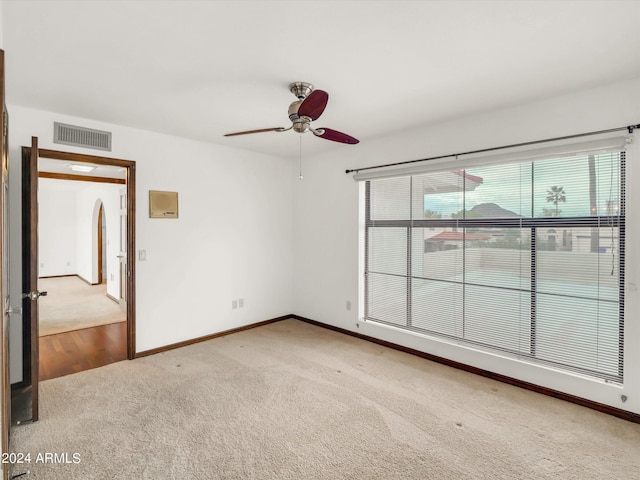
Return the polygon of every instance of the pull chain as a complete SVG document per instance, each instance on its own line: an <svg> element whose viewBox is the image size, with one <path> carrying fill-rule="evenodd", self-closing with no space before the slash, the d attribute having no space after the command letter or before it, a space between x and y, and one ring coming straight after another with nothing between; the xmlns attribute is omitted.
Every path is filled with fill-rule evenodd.
<svg viewBox="0 0 640 480"><path fill-rule="evenodd" d="M302 135L299 135L300 142L299 155L299 180L303 180L302 167Z"/></svg>

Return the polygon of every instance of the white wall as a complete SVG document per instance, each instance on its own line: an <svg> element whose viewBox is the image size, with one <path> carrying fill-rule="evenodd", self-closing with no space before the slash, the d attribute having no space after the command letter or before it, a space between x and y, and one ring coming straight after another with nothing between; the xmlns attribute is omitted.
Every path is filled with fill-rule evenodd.
<svg viewBox="0 0 640 480"><path fill-rule="evenodd" d="M120 218L119 211L120 191L125 185L92 183L87 182L86 188L78 191L76 207L76 212L78 220L77 237L77 274L90 283L98 283L97 232L97 218L100 202L103 206L103 213L106 223L106 235L103 240L106 244L106 256L104 260L107 272L107 293L114 298L119 298L120 287L119 268L119 248Z"/></svg>
<svg viewBox="0 0 640 480"><path fill-rule="evenodd" d="M97 209L102 202L104 217L106 221L106 234L103 241L106 246L105 264L107 272L107 293L115 298L119 298L120 285L119 268L119 201L120 191L124 185L62 180L41 178L39 182L38 202L39 206L38 230L39 250L39 277L67 275L77 275L88 282L98 284L97 227Z"/></svg>
<svg viewBox="0 0 640 480"><path fill-rule="evenodd" d="M77 192L57 185L61 180L39 179L38 199L39 213L38 219L39 263L39 277L69 275L76 274L77 216L76 208L77 198Z"/></svg>
<svg viewBox="0 0 640 480"><path fill-rule="evenodd" d="M359 262L361 251L360 187L344 169L397 162L600 130L640 123L640 78L505 109L481 114L438 125L433 125L341 149L337 152L306 160L304 181L297 182L295 168L291 174L294 184L294 313L308 318L520 379L622 409L640 413L640 318L639 295L636 289L639 263L640 215L636 206L640 204L640 130L636 135L635 143L628 148L627 177L627 240L625 340L625 382L621 387L575 375L561 373L546 367L532 366L520 361L427 337L413 335L369 322L362 322L360 317L361 269ZM347 300L354 306L350 311L346 307ZM361 126L363 134L367 131L365 121ZM626 403L621 401L621 395L627 395Z"/></svg>
<svg viewBox="0 0 640 480"><path fill-rule="evenodd" d="M113 150L107 156L136 161L136 250L146 250L147 261L136 261L136 348L139 352L285 315L292 312L292 185L289 178L290 162L282 159L120 126L107 124L11 105L9 96L10 133L11 247L11 305L19 306L21 276L21 199L20 146L30 145L32 135L38 136L41 148L100 155L96 151L52 144L53 121L113 131ZM148 219L148 190L178 191L179 195L179 219ZM21 319L16 315L11 324L11 383L21 381ZM244 298L244 308L232 310L232 300Z"/></svg>

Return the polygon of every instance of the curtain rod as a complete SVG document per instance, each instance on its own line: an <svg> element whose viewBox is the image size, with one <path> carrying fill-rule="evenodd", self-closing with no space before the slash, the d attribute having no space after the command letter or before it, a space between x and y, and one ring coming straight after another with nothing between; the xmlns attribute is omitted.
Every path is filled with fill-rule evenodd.
<svg viewBox="0 0 640 480"><path fill-rule="evenodd" d="M405 161L373 166L345 170L346 174L368 170L415 163L419 162L435 160L451 157L455 157L472 154L483 153L511 148L534 145L549 142L577 138L594 135L610 133L618 131L625 130L632 134L634 129L640 129L640 124L636 124L627 126L585 133L545 139L496 147L463 152L459 153L437 156L421 159Z"/></svg>

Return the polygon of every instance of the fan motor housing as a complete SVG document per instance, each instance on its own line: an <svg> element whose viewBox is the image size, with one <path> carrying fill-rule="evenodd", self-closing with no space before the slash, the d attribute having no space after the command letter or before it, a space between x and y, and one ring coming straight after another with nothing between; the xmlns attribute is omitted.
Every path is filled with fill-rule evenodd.
<svg viewBox="0 0 640 480"><path fill-rule="evenodd" d="M291 103L288 110L288 114L289 118L292 122L299 118L298 114L298 110L300 105L302 102L302 100L298 100Z"/></svg>

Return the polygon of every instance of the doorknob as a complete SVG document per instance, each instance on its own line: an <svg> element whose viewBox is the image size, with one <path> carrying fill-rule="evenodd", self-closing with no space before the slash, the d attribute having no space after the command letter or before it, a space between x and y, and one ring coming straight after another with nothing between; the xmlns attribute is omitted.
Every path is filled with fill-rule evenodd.
<svg viewBox="0 0 640 480"><path fill-rule="evenodd" d="M24 293L22 294L22 298L28 298L33 301L38 299L41 296L47 296L49 292L45 291L41 292L37 291L33 291L33 292Z"/></svg>

